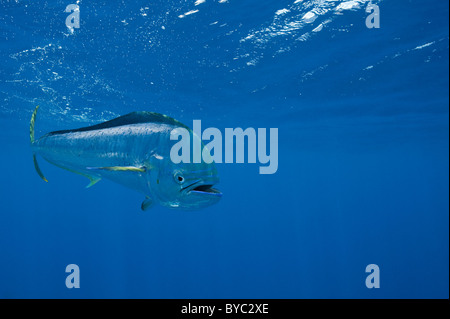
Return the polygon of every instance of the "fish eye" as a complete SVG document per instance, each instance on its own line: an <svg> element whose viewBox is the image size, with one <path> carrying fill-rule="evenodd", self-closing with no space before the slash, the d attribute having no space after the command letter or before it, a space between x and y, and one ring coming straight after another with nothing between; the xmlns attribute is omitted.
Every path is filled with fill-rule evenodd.
<svg viewBox="0 0 450 319"><path fill-rule="evenodd" d="M184 183L185 179L182 175L181 173L177 172L174 174L174 178L176 182L180 184Z"/></svg>

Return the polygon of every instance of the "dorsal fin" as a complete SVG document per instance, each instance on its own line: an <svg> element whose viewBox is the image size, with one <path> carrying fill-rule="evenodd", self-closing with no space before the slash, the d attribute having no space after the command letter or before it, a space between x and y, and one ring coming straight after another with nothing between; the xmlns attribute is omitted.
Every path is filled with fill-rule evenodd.
<svg viewBox="0 0 450 319"><path fill-rule="evenodd" d="M142 111L143 112L133 112L106 122L91 126L72 130L64 130L51 132L47 135L53 135L69 133L78 132L90 131L122 126L127 125L133 124L148 123L157 123L174 125L183 127L190 130L187 126L176 120L168 116L158 113Z"/></svg>

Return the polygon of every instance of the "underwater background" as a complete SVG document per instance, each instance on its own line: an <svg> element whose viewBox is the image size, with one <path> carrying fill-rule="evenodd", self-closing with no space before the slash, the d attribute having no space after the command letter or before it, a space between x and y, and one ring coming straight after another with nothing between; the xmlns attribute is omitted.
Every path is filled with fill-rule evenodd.
<svg viewBox="0 0 450 319"><path fill-rule="evenodd" d="M0 298L449 298L449 1L372 1L380 8L380 28L366 28L367 1L284 0L88 1L0 0L0 204ZM193 119L201 119L203 128L278 128L278 171L272 175L259 175L259 164L217 164L223 196L219 204L197 211L177 211L157 206L146 212L140 210L143 195L106 180L86 190L88 180L37 159L49 183L43 182L35 172L29 142L29 120L36 105L41 105L36 124L36 137L55 130L76 128L99 123L137 110L164 113L192 127ZM67 264L77 264L80 269L80 289L67 289L65 284ZM67 28L65 7L72 3L80 5L80 29ZM365 283L369 263L380 267L380 288L368 289Z"/></svg>

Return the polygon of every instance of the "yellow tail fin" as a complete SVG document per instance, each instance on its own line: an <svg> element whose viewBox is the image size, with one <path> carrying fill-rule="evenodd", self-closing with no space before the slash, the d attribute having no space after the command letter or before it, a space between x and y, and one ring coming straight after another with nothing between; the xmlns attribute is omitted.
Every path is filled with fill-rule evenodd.
<svg viewBox="0 0 450 319"><path fill-rule="evenodd" d="M39 106L37 106L34 111L31 118L30 125L30 142L32 145L35 141L35 135L34 130L36 115L39 108ZM36 171L41 178L46 182L48 182L48 181L45 177L40 169L36 159L36 155L34 153L33 155L33 160Z"/></svg>
<svg viewBox="0 0 450 319"><path fill-rule="evenodd" d="M34 153L33 155L33 160L35 168L36 171L41 178L46 182L48 182L48 181L41 171L36 159L36 155Z"/></svg>
<svg viewBox="0 0 450 319"><path fill-rule="evenodd" d="M34 144L35 138L34 130L36 115L39 108L39 104L35 109L32 115L30 123L30 142Z"/></svg>

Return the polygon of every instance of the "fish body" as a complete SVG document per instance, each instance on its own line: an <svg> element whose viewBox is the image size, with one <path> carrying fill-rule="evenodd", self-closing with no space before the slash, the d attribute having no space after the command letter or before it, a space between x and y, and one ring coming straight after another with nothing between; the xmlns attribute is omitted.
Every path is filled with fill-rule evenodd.
<svg viewBox="0 0 450 319"><path fill-rule="evenodd" d="M200 163L172 163L169 152L176 141L170 140L171 132L179 128L187 129L192 139L199 139L188 127L174 119L161 114L150 112L134 112L100 124L84 128L51 132L36 140L34 138L34 125L38 106L33 114L30 126L30 136L35 166L37 171L41 178L47 181L37 163L36 154L42 157L51 164L86 177L90 180L89 187L95 184L103 178L108 179L144 194L146 198L140 207L145 210L157 203L170 208L178 208L190 210L202 208L218 202L223 194L211 187L219 182L217 171L213 162L208 164L202 160Z"/></svg>

